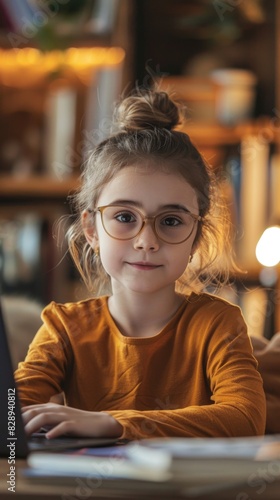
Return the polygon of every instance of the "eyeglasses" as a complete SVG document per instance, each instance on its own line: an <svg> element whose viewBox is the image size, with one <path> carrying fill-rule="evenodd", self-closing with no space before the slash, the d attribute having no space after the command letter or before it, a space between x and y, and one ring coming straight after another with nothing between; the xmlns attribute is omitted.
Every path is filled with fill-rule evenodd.
<svg viewBox="0 0 280 500"><path fill-rule="evenodd" d="M118 240L129 240L134 238L139 235L142 230L147 223L151 224L154 232L158 238L166 243L173 244L179 244L184 242L192 235L194 228L198 221L202 220L201 216L193 214L186 210L181 209L165 211L154 216L146 216L140 211L134 207L114 205L98 206L93 212L100 212L103 227L107 234L111 237Z"/></svg>

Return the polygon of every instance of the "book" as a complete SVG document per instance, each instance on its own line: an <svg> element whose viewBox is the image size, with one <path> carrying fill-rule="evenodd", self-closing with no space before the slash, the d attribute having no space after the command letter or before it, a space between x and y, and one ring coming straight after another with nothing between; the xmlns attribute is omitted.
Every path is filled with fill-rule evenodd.
<svg viewBox="0 0 280 500"><path fill-rule="evenodd" d="M73 173L72 166L69 162L70 155L69 152L74 150L74 140L76 124L76 91L68 87L62 87L50 91L47 96L45 115L45 156L45 171L59 180L62 180Z"/></svg>
<svg viewBox="0 0 280 500"><path fill-rule="evenodd" d="M89 32L93 33L97 35L104 35L112 33L114 27L119 6L119 0L96 0L93 5L92 14L88 22L86 23L85 28Z"/></svg>
<svg viewBox="0 0 280 500"><path fill-rule="evenodd" d="M37 475L57 477L59 476L68 477L85 477L89 476L104 479L128 479L157 482L160 481L165 481L170 478L170 474L168 470L170 466L171 460L168 454L155 450L148 453L144 450L140 449L132 453L127 446L120 445L118 446L99 448L85 448L81 450L65 453L31 453L27 460L31 470Z"/></svg>
<svg viewBox="0 0 280 500"><path fill-rule="evenodd" d="M113 132L113 115L115 104L120 97L122 82L122 63L116 65L100 67L97 71L92 74L91 84L88 89L85 120L85 126L83 130L83 142L84 140L83 153L85 158L90 150L94 148L97 144L109 136L110 133Z"/></svg>
<svg viewBox="0 0 280 500"><path fill-rule="evenodd" d="M279 194L280 178L280 153L276 153L271 156L270 175L270 194L271 204L270 208L271 216L271 222L280 224L280 198Z"/></svg>
<svg viewBox="0 0 280 500"><path fill-rule="evenodd" d="M260 140L258 136L248 136L241 141L241 169L240 212L242 235L240 241L238 254L242 266L249 270L256 268L257 262L255 252L258 241L266 226L268 218L268 168L269 164L270 148L268 143Z"/></svg>

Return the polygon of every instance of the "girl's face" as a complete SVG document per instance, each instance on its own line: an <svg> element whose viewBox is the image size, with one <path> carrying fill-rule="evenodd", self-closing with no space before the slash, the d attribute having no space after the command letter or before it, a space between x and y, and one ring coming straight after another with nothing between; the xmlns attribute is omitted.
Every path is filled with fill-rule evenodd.
<svg viewBox="0 0 280 500"><path fill-rule="evenodd" d="M83 215L84 228L86 237L93 248L99 247L99 254L104 268L111 278L113 293L117 291L126 290L142 293L152 293L167 288L174 290L175 282L183 273L187 266L192 249L197 229L197 222L195 222L193 232L187 240L178 244L170 244L160 239L155 233L152 220L148 221L139 233L131 239L114 239L104 229L100 212L96 212L95 219L95 227L90 229L87 219L90 215L86 211ZM103 189L95 208L114 204L124 207L125 211L117 209L108 219L110 224L112 219L113 231L124 231L126 236L136 224L135 219L138 209L145 216L153 216L167 211L167 216L159 217L159 231L168 232L167 240L170 233L182 230L181 220L188 211L195 215L199 215L198 201L194 190L180 175L161 172L155 169L149 172L141 167L127 167L120 171Z"/></svg>

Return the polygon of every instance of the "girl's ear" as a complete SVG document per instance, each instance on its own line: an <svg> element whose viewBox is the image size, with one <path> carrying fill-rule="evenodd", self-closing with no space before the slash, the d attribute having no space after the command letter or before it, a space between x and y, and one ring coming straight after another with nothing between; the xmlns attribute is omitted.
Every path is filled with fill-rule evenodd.
<svg viewBox="0 0 280 500"><path fill-rule="evenodd" d="M92 248L95 248L98 243L98 239L93 219L93 214L87 210L82 211L81 220L84 234L87 241Z"/></svg>

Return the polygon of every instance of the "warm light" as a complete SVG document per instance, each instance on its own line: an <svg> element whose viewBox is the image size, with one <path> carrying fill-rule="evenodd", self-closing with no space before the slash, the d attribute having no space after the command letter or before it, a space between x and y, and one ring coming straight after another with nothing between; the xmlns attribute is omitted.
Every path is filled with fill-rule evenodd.
<svg viewBox="0 0 280 500"><path fill-rule="evenodd" d="M263 265L267 267L271 267L277 265L280 261L280 226L273 226L266 229L262 235L256 247L256 256L259 262Z"/></svg>
<svg viewBox="0 0 280 500"><path fill-rule="evenodd" d="M117 47L84 47L80 48L69 48L64 51L55 50L48 52L42 52L37 49L31 48L0 50L0 83L8 86L19 87L34 85L45 79L50 73L59 72L66 72L74 75L78 78L90 80L92 72L100 67L120 65L123 61L125 56L124 49Z"/></svg>

